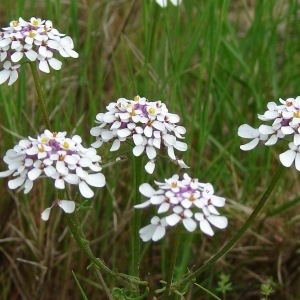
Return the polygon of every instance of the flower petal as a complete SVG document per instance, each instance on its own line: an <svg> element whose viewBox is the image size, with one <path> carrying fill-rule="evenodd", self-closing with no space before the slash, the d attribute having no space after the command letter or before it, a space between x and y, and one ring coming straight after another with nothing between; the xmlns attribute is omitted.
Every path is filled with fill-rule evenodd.
<svg viewBox="0 0 300 300"><path fill-rule="evenodd" d="M155 162L151 161L150 161L145 165L145 169L148 174L153 174L155 167Z"/></svg>
<svg viewBox="0 0 300 300"><path fill-rule="evenodd" d="M50 218L49 217L51 210L52 207L45 209L41 214L41 216L42 220L46 221Z"/></svg>
<svg viewBox="0 0 300 300"><path fill-rule="evenodd" d="M208 221L216 227L220 229L223 229L227 227L228 223L228 221L226 217L222 216L219 216L211 215L207 217Z"/></svg>
<svg viewBox="0 0 300 300"><path fill-rule="evenodd" d="M86 182L90 185L94 187L102 187L106 184L105 177L102 173L97 173L95 174L89 174L87 178L86 177Z"/></svg>
<svg viewBox="0 0 300 300"><path fill-rule="evenodd" d="M157 226L157 227L154 232L152 236L152 240L155 241L157 241L164 237L166 230L164 226Z"/></svg>
<svg viewBox="0 0 300 300"><path fill-rule="evenodd" d="M254 139L250 142L246 144L240 146L240 149L244 151L248 151L254 149L258 144L259 140L260 139L256 138Z"/></svg>
<svg viewBox="0 0 300 300"><path fill-rule="evenodd" d="M149 198L150 198L154 195L156 191L153 189L151 185L147 183L144 183L140 185L139 190L141 194Z"/></svg>
<svg viewBox="0 0 300 300"><path fill-rule="evenodd" d="M283 153L279 155L279 158L283 166L284 165L286 167L290 167L292 164L296 156L296 152L292 150L288 150Z"/></svg>
<svg viewBox="0 0 300 300"><path fill-rule="evenodd" d="M66 200L59 200L58 203L59 206L63 209L65 213L73 213L75 210L75 203L74 201Z"/></svg>
<svg viewBox="0 0 300 300"><path fill-rule="evenodd" d="M196 228L197 227L197 223L192 219L190 218L186 218L188 219L183 219L183 224L184 226L189 232L193 232Z"/></svg>
<svg viewBox="0 0 300 300"><path fill-rule="evenodd" d="M83 197L88 198L92 198L94 196L94 192L93 192L85 181L81 181L79 184L79 188L80 192L81 193Z"/></svg>
<svg viewBox="0 0 300 300"><path fill-rule="evenodd" d="M206 219L203 219L200 223L200 228L202 232L208 235L213 236L214 234L214 233L209 223Z"/></svg>
<svg viewBox="0 0 300 300"><path fill-rule="evenodd" d="M181 219L181 217L177 214L175 213L171 215L166 217L166 221L168 225L173 226L177 224Z"/></svg>

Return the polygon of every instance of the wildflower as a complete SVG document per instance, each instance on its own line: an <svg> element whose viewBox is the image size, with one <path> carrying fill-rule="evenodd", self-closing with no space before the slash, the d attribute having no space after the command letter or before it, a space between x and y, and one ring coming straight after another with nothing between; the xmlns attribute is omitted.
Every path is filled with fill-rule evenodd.
<svg viewBox="0 0 300 300"><path fill-rule="evenodd" d="M75 209L75 203L74 201L66 200L58 200L54 202L53 202L52 206L48 208L45 209L41 214L41 216L42 220L46 221L50 218L49 217L51 210L54 206L58 206L66 213L73 213Z"/></svg>
<svg viewBox="0 0 300 300"><path fill-rule="evenodd" d="M296 146L292 141L291 143L290 141L289 146L290 149L279 155L279 158L282 164L286 167L290 167L295 160L295 166L298 171L300 171L300 146Z"/></svg>
<svg viewBox="0 0 300 300"><path fill-rule="evenodd" d="M66 184L77 185L83 197L88 198L93 197L94 193L89 186L98 187L103 187L105 184L105 176L100 172L102 168L100 167L101 157L97 155L95 148L84 148L81 144L81 138L76 135L71 138L66 138L66 132L51 133L48 129L42 134L35 139L30 137L26 139L21 140L14 148L7 151L3 159L8 166L8 170L0 173L0 177L7 177L11 175L15 178L8 181L8 188L13 189L19 188L24 190L25 195L31 190L35 181L40 177L48 177L53 181L56 188L60 189L64 189Z"/></svg>
<svg viewBox="0 0 300 300"><path fill-rule="evenodd" d="M220 215L216 208L225 206L225 198L214 195L214 191L213 186L209 183L202 183L195 179L190 178L188 174L184 174L181 181L178 175L174 175L163 182L155 182L159 189L155 190L147 183L142 184L139 188L140 192L148 199L143 203L133 206L137 209L145 208L151 205L157 206L157 213L163 217L154 216L151 220L151 224L141 229L139 233L143 241L147 241L151 239L154 241L161 239L165 234L167 227L176 225L181 223L189 233L195 231L198 225L201 231L206 234L211 236L215 235L211 226L212 225L220 229L227 227L228 222L226 217Z"/></svg>
<svg viewBox="0 0 300 300"><path fill-rule="evenodd" d="M238 135L244 138L253 138L250 143L240 146L241 149L246 151L252 149L261 141L263 141L265 145L269 146L274 145L279 141L288 141L290 149L279 155L280 160L283 165L289 168L295 160L296 169L300 171L300 160L299 156L300 136L300 96L293 98L288 98L287 100L279 99L280 103L279 105L274 102L268 102L267 109L263 115L258 115L259 119L265 122L271 122L271 124L261 124L257 130L246 124L240 126L238 130Z"/></svg>
<svg viewBox="0 0 300 300"><path fill-rule="evenodd" d="M156 3L160 5L162 7L166 7L167 5L167 0L156 0ZM182 1L183 0L170 0L171 3L175 6L180 5Z"/></svg>
<svg viewBox="0 0 300 300"><path fill-rule="evenodd" d="M150 174L154 172L157 151L162 150L166 150L171 160L183 168L189 168L184 162L176 156L174 150L183 151L187 151L187 144L177 139L183 139L186 129L182 126L176 125L180 120L178 115L169 113L165 104L160 101L150 102L144 97L135 96L134 100L128 100L124 98L117 99L117 102L113 102L108 105L106 113L99 113L96 117L96 122L100 124L90 130L91 135L96 137L96 141L91 145L96 148L102 147L103 143L112 142L111 151L118 151L122 143L128 140L132 141L134 145L132 151L135 156L140 156L145 152L149 160L145 167L146 171Z"/></svg>
<svg viewBox="0 0 300 300"><path fill-rule="evenodd" d="M238 130L238 135L241 137L251 139L253 140L248 143L240 146L241 150L248 151L246 150L251 150L257 146L260 140L261 141L265 141L268 137L269 136L265 134L261 134L258 129L253 128L247 124L244 124L240 126Z"/></svg>
<svg viewBox="0 0 300 300"><path fill-rule="evenodd" d="M140 229L139 233L142 240L145 242L149 241L151 238L153 241L157 241L164 237L166 230L167 225L166 220L165 218L160 219L160 218L156 216L151 219L151 224L148 225L141 229Z"/></svg>
<svg viewBox="0 0 300 300"><path fill-rule="evenodd" d="M12 65L10 63L19 63L23 58L27 58L30 61L37 61L40 71L48 73L50 72L49 66L56 70L61 69L62 62L52 56L57 52L63 57L69 57L78 58L78 53L73 50L74 46L72 38L63 34L59 33L57 29L53 28L51 20L43 20L32 17L29 21L26 21L21 18L17 21L11 21L8 27L3 28L0 32L0 62L3 62L4 70L0 72L0 84L10 78L9 85L15 82L18 78L18 74L16 70L20 68L20 64ZM11 72L11 76L7 75L9 69Z"/></svg>
<svg viewBox="0 0 300 300"><path fill-rule="evenodd" d="M0 70L0 84L1 84L8 80L8 85L11 85L17 80L18 76L18 71L17 71L20 67L20 65L19 64L12 66L10 61L5 61L3 65L4 68L1 72Z"/></svg>

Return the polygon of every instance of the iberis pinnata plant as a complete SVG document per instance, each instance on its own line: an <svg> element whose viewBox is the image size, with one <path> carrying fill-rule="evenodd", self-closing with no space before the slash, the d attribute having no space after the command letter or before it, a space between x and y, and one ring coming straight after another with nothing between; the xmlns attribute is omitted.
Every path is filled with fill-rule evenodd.
<svg viewBox="0 0 300 300"><path fill-rule="evenodd" d="M211 236L215 235L210 225L213 225L219 229L223 229L227 227L228 222L226 217L220 215L215 207L223 207L225 204L225 198L214 195L214 187L209 183L201 183L196 179L190 178L188 174L184 174L181 181L178 175L174 175L170 178L165 180L165 182L155 182L159 189L155 190L146 182L139 187L140 193L149 199L145 203L133 206L137 209L144 208L153 205L157 207L157 214L160 216L154 216L151 220L151 224L139 230L141 239L146 242L150 240L157 241L164 237L167 226L174 226L181 222L186 229L190 232L195 231L198 224L201 231L206 234Z"/></svg>
<svg viewBox="0 0 300 300"><path fill-rule="evenodd" d="M288 98L287 100L279 99L281 104L278 105L274 102L269 102L267 106L268 110L262 115L257 114L259 119L265 122L269 122L271 124L269 125L262 124L256 129L246 124L241 125L238 130L238 135L243 138L251 139L251 141L244 145L240 146L241 149L245 151L251 150L257 146L259 142L263 143L267 146L275 145L279 141L284 140L284 142L289 142L288 146L291 148L278 156L282 164L286 167L290 167L295 160L295 166L298 171L300 171L300 95L296 98Z"/></svg>
<svg viewBox="0 0 300 300"><path fill-rule="evenodd" d="M180 120L179 115L169 113L165 104L160 101L150 102L144 97L135 96L134 100L128 100L124 98L117 99L117 102L113 102L108 105L106 113L99 113L96 117L96 123L100 124L90 130L91 135L96 137L96 141L91 146L98 148L107 142L113 142L110 151L117 151L122 143L128 140L133 140L133 155L138 156L145 152L149 160L144 169L151 175L155 168L155 162L158 150L166 150L170 159L183 168L189 168L182 160L175 156L174 149L181 151L187 151L187 144L176 139L183 139L183 135L187 130L182 126L176 125Z"/></svg>
<svg viewBox="0 0 300 300"><path fill-rule="evenodd" d="M101 159L94 148L86 148L82 146L82 140L80 136L75 135L71 138L66 138L66 132L52 132L45 130L43 134L39 135L36 139L30 137L19 141L19 142L14 148L7 151L3 159L8 166L8 170L0 173L0 177L7 177L11 175L15 178L8 181L8 187L11 189L23 188L26 195L32 189L34 181L40 177L49 177L54 182L55 188L62 190L66 188L65 184L78 185L80 193L86 198L94 197L94 193L89 186L98 187L103 187L105 184L105 176L100 172L102 169L100 165ZM76 204L72 201L62 200L58 200L51 206L58 205L66 212L73 212ZM42 219L48 219L51 207L42 214Z"/></svg>
<svg viewBox="0 0 300 300"><path fill-rule="evenodd" d="M160 5L162 7L167 7L168 1L169 0L156 0L156 3ZM182 0L170 0L171 3L175 6L180 5L182 2Z"/></svg>
<svg viewBox="0 0 300 300"><path fill-rule="evenodd" d="M26 21L21 18L17 21L11 21L8 27L2 28L3 31L0 31L0 62L3 63L3 69L0 73L0 85L8 79L8 85L14 84L18 77L18 72L22 58L26 58L30 61L37 61L39 68L42 72L49 73L50 71L49 66L56 70L61 70L62 62L52 56L57 52L63 57L69 57L78 58L78 53L73 50L74 46L72 38L63 34L59 33L59 31L52 26L52 21L48 20L47 21L32 17L29 21Z"/></svg>

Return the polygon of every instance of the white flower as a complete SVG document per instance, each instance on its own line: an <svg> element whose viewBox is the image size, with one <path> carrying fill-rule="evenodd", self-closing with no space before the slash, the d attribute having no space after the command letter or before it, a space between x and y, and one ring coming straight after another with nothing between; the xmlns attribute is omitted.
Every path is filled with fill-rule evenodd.
<svg viewBox="0 0 300 300"><path fill-rule="evenodd" d="M11 60L14 62L18 62L22 59L24 55L31 61L35 61L38 55L35 51L32 50L32 45L27 44L23 45L25 46L21 45L15 49L15 51L11 56Z"/></svg>
<svg viewBox="0 0 300 300"><path fill-rule="evenodd" d="M281 128L282 128L280 123L273 124L275 125L270 126L263 124L259 127L259 131L261 135L267 135L267 136L271 134L271 136L265 143L265 145L270 146L268 145L273 145L280 139L284 138L285 134L282 132Z"/></svg>
<svg viewBox="0 0 300 300"><path fill-rule="evenodd" d="M183 135L186 131L184 127L176 125L180 120L178 115L169 113L165 105L161 101L149 102L146 98L137 96L132 100L128 100L124 98L120 98L115 102L108 104L106 113L99 113L96 117L96 121L99 125L91 129L90 134L96 137L96 141L91 145L96 148L101 147L104 143L111 142L112 144L110 151L116 151L120 148L122 143L129 139L133 141L134 146L132 151L135 156L146 154L149 160L145 167L146 173L153 174L155 167L155 163L158 152L166 150L170 159L183 168L189 168L182 160L175 156L174 149L182 152L187 150L187 144L178 140L184 138Z"/></svg>
<svg viewBox="0 0 300 300"><path fill-rule="evenodd" d="M20 68L20 65L12 66L11 68L11 62L19 62L25 57L31 61L37 61L39 68L42 72L49 73L50 71L49 66L56 70L60 70L62 63L54 57L54 54L58 52L61 56L77 58L79 54L73 50L74 44L72 38L63 34L59 33L57 29L53 28L52 22L48 19L47 21L32 17L30 21L26 21L21 18L17 21L11 21L9 27L3 28L4 31L0 31L0 62L3 62L4 69L0 73L0 84L10 78L8 85L10 85L15 82L18 78L16 69Z"/></svg>
<svg viewBox="0 0 300 300"><path fill-rule="evenodd" d="M166 232L166 228L167 224L165 218L160 219L160 218L156 216L151 219L151 224L144 227L139 230L139 232L141 239L145 242L149 241L151 238L153 241L157 241L164 237L164 236Z"/></svg>
<svg viewBox="0 0 300 300"><path fill-rule="evenodd" d="M70 57L77 58L79 57L78 53L73 50L74 46L73 40L68 36L61 38L59 42L59 46L58 50L61 56L66 57Z"/></svg>
<svg viewBox="0 0 300 300"><path fill-rule="evenodd" d="M290 149L279 155L280 160L283 165L289 168L295 160L296 169L300 172L300 158L299 154L300 138L300 96L293 98L288 98L287 100L279 99L280 103L278 106L275 102L269 102L267 106L268 110L262 115L258 115L259 119L265 122L273 122L269 125L261 124L257 130L246 124L240 126L238 130L238 135L244 138L251 138L250 143L240 146L241 150L251 150L261 141L263 141L265 145L269 146L274 145L278 142L289 142L289 147Z"/></svg>
<svg viewBox="0 0 300 300"><path fill-rule="evenodd" d="M169 0L155 0L157 4L158 4L162 7L166 7L167 5L167 1ZM171 3L176 6L181 4L182 0L170 0Z"/></svg>
<svg viewBox="0 0 300 300"><path fill-rule="evenodd" d="M35 139L30 137L28 139L22 140L12 149L8 150L3 160L8 166L8 170L0 173L0 177L6 177L12 175L14 179L9 180L8 185L10 189L14 189L18 188L23 189L26 194L31 190L34 181L41 177L47 177L51 179L57 189L65 189L65 184L78 185L83 197L90 198L95 194L89 186L98 187L103 187L105 184L105 177L100 172L102 168L99 165L101 158L96 152L94 148L84 148L81 144L81 139L78 135L71 138L65 137L66 132L51 133L48 129L42 134Z"/></svg>
<svg viewBox="0 0 300 300"><path fill-rule="evenodd" d="M157 207L157 213L164 216L160 218L156 216L152 218L151 224L145 227L140 231L140 235L143 241L154 240L158 240L157 236L164 237L166 227L178 225L181 222L187 231L192 232L197 229L197 223L203 233L210 235L214 234L210 224L215 226L220 229L224 229L227 225L227 218L219 214L216 208L225 206L225 198L214 195L214 191L213 186L209 183L202 183L188 176L189 175L184 173L183 180L180 180L178 175L174 175L170 178L165 180L165 182L155 182L159 187L158 191L154 189L147 183L142 184L139 188L140 192L148 199L143 203L134 206L134 208L139 209L145 208L152 205Z"/></svg>
<svg viewBox="0 0 300 300"><path fill-rule="evenodd" d="M183 221L182 222L184 226L189 232L193 232L196 228L197 224L196 223L193 219L193 214L191 210L189 209L185 209L181 206L175 206L173 209L173 214L170 215L166 217L166 221L168 225L172 226L177 225L179 221Z"/></svg>
<svg viewBox="0 0 300 300"><path fill-rule="evenodd" d="M0 84L4 83L5 81L9 79L8 84L9 85L11 85L17 80L18 76L18 71L17 71L20 67L20 65L19 64L12 66L10 61L5 61L3 66L4 68L4 70L0 71Z"/></svg>
<svg viewBox="0 0 300 300"><path fill-rule="evenodd" d="M295 166L298 171L300 171L300 146L296 146L293 142L290 142L289 145L290 150L288 150L278 156L282 164L286 167L290 167L295 160Z"/></svg>
<svg viewBox="0 0 300 300"><path fill-rule="evenodd" d="M260 140L263 141L267 140L268 136L269 135L263 134L261 134L258 129L253 128L247 124L242 124L238 129L238 135L243 138L251 139L253 140L246 144L240 146L241 150L242 150L246 151L251 150L257 146Z"/></svg>
<svg viewBox="0 0 300 300"><path fill-rule="evenodd" d="M195 213L195 219L199 221L200 222L199 224L201 231L208 235L213 236L214 234L210 224L211 224L220 229L223 229L227 227L228 223L227 217L215 215L210 214L206 215L202 213Z"/></svg>
<svg viewBox="0 0 300 300"><path fill-rule="evenodd" d="M53 202L52 206L44 210L41 215L42 220L46 221L50 218L49 217L51 210L54 206L58 206L66 213L73 213L75 210L75 203L74 201L66 200L58 200L54 202Z"/></svg>

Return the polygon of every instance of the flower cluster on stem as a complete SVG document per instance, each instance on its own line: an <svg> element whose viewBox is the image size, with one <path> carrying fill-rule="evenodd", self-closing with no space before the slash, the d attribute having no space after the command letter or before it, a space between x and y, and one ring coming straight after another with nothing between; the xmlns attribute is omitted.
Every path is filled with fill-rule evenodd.
<svg viewBox="0 0 300 300"><path fill-rule="evenodd" d="M178 175L174 175L170 178L165 180L165 182L155 182L159 189L155 190L147 183L142 184L139 189L141 193L149 199L145 202L135 206L136 210L153 205L157 207L157 214L163 217L155 216L151 219L151 224L139 230L141 239L144 241L152 240L157 241L164 237L167 226L174 226L181 222L187 231L192 232L196 230L198 224L201 231L208 235L213 236L214 232L211 226L212 225L220 229L224 229L228 222L226 217L220 215L216 208L225 206L225 198L214 195L214 187L209 183L202 183L185 173L181 181Z"/></svg>
<svg viewBox="0 0 300 300"><path fill-rule="evenodd" d="M295 166L298 171L300 171L300 102L300 96L294 98L288 98L287 100L279 99L280 103L279 105L274 102L269 102L266 110L263 115L258 114L258 118L262 121L270 123L260 125L259 128L252 128L250 125L246 124L241 125L238 130L238 135L243 138L250 139L252 140L248 143L239 147L245 151L251 150L257 146L260 141L267 146L275 145L279 141L283 141L289 144L288 145L289 149L279 155L280 162L286 167L290 167L295 160Z"/></svg>
<svg viewBox="0 0 300 300"><path fill-rule="evenodd" d="M8 187L11 189L24 189L24 193L30 192L36 179L40 177L49 177L54 182L55 188L62 190L66 188L65 184L78 185L79 190L83 197L88 198L93 197L94 193L89 186L98 187L103 187L105 184L105 176L100 172L102 169L100 165L101 159L94 148L86 148L82 146L82 140L80 136L75 135L71 138L66 138L66 132L52 132L46 130L35 139L30 137L19 141L19 142L13 149L9 149L3 159L8 166L8 170L0 173L0 177L7 177L11 175L15 178L8 180ZM66 202L54 202L62 208Z"/></svg>
<svg viewBox="0 0 300 300"><path fill-rule="evenodd" d="M96 122L100 124L90 130L91 135L96 137L96 141L91 146L98 148L107 142L113 142L110 151L116 151L120 148L121 144L127 140L132 140L134 144L133 153L135 156L139 156L143 153L146 153L149 160L144 169L151 175L155 168L155 163L158 149L167 150L168 156L182 168L189 168L182 160L175 156L174 149L181 151L187 151L187 144L178 140L184 138L183 135L187 130L182 126L176 125L180 120L179 116L168 112L166 105L160 101L150 102L144 97L135 96L134 100L128 100L124 98L117 99L117 102L113 102L108 105L106 113L99 113L96 117Z"/></svg>
<svg viewBox="0 0 300 300"><path fill-rule="evenodd" d="M10 22L9 27L2 28L3 31L0 31L0 62L3 63L3 69L0 73L0 84L8 80L8 85L14 84L18 77L18 72L22 58L26 58L30 61L37 61L39 68L42 72L49 73L50 69L49 66L56 70L61 70L62 62L52 56L56 51L63 57L69 57L78 58L78 53L73 50L74 46L72 38L61 33L52 26L52 21L33 17L27 22L20 17L18 21L15 20Z"/></svg>

